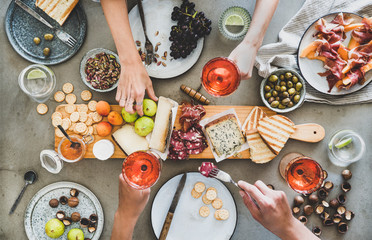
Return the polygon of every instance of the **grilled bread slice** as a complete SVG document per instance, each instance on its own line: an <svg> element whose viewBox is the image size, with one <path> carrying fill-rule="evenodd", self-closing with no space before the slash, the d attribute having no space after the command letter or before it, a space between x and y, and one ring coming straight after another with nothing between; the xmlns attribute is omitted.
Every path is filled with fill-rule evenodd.
<svg viewBox="0 0 372 240"><path fill-rule="evenodd" d="M239 151L241 147L245 142L245 139L241 131L238 123L236 118L234 114L229 114L214 120L209 123L205 125L205 129L208 135L215 152L219 157L224 156L228 156Z"/></svg>
<svg viewBox="0 0 372 240"><path fill-rule="evenodd" d="M74 8L78 2L80 0L37 0L35 3L36 7L40 8L41 9L52 18L58 22L61 26L63 25L67 18Z"/></svg>
<svg viewBox="0 0 372 240"><path fill-rule="evenodd" d="M249 114L246 119L242 127L243 132L246 134L249 132L253 131L251 130L257 131L258 121L267 116L265 112L259 107L254 107Z"/></svg>
<svg viewBox="0 0 372 240"><path fill-rule="evenodd" d="M295 125L291 120L284 116L280 115L276 115L264 118L259 121L257 129L260 135L275 154L278 154L284 146L290 136L295 130Z"/></svg>
<svg viewBox="0 0 372 240"><path fill-rule="evenodd" d="M246 132L246 138L250 148L250 152L251 160L256 163L261 164L266 163L270 161L276 157L276 155L272 151L262 139L258 132L250 131L252 132Z"/></svg>

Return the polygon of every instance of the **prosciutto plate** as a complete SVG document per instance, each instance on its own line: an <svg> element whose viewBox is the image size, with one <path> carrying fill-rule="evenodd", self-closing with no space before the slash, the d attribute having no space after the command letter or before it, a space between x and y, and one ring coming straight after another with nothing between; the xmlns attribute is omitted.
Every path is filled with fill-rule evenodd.
<svg viewBox="0 0 372 240"><path fill-rule="evenodd" d="M320 92L332 95L342 95L351 93L359 90L368 84L372 79L372 18L363 18L355 14L349 13L334 13L323 17L314 22L306 31L301 40L298 52L298 62L301 73L309 84Z"/></svg>

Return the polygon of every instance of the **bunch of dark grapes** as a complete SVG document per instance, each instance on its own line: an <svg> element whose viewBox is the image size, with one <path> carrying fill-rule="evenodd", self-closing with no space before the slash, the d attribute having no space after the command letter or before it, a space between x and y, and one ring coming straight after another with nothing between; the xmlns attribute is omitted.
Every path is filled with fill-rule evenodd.
<svg viewBox="0 0 372 240"><path fill-rule="evenodd" d="M189 2L189 0L184 0L180 7L174 7L171 17L172 21L178 21L176 25L172 26L169 39L172 43L170 49L170 56L176 59L181 58L186 58L197 46L197 40L205 36L210 34L211 30L211 20L205 17L204 12L197 12L195 9L195 5L193 2Z"/></svg>

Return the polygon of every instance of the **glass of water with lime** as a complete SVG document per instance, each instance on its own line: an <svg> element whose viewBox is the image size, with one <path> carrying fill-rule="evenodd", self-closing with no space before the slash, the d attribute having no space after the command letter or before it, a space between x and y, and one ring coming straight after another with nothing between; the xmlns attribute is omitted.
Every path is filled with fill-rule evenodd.
<svg viewBox="0 0 372 240"><path fill-rule="evenodd" d="M249 12L245 9L241 7L234 6L225 10L220 17L218 27L219 25L219 30L224 37L230 40L242 40L246 34L250 25L251 19Z"/></svg>
<svg viewBox="0 0 372 240"><path fill-rule="evenodd" d="M341 167L345 167L349 165L354 162L361 160L365 154L366 148L365 144L361 136L355 132L351 130L342 130L335 133L330 139L328 146L328 155L330 160L333 164Z"/></svg>
<svg viewBox="0 0 372 240"><path fill-rule="evenodd" d="M44 103L49 99L53 92L55 88L56 82L56 78L54 72L49 68L43 65L39 64L34 64L29 66L22 70L23 71L19 74L18 81L19 85L23 92L27 94L30 98L39 103Z"/></svg>

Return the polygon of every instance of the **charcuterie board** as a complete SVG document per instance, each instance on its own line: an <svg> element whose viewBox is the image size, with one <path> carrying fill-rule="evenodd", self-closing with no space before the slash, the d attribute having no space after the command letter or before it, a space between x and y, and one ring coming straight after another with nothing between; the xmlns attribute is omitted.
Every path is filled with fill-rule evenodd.
<svg viewBox="0 0 372 240"><path fill-rule="evenodd" d="M234 108L239 118L240 122L244 122L246 118L254 106L225 106L211 105L209 106L203 106L206 110L206 114L204 118L210 117L216 114L232 108ZM114 143L115 147L115 152L111 158L125 158L126 156L121 150L117 144L112 140L111 136L101 137L95 134L94 137L94 142L88 145L86 151L85 158L95 158L92 151L94 143L102 139L109 139ZM190 155L191 159L214 159L210 146L201 153L197 155ZM231 158L242 159L249 159L250 157L249 150L246 150ZM181 105L178 109L176 120L174 125L176 129L180 129L180 124L178 120L181 114ZM265 107L261 107L268 116L272 116L276 113ZM118 105L111 105L111 111L116 111L120 113L122 108ZM55 135L55 150L57 151L58 146L61 139ZM65 105L59 105L56 109L56 111L62 112L63 115ZM121 127L122 126L113 126L112 133ZM73 132L67 131L68 134L74 134ZM107 120L106 116L103 121Z"/></svg>

